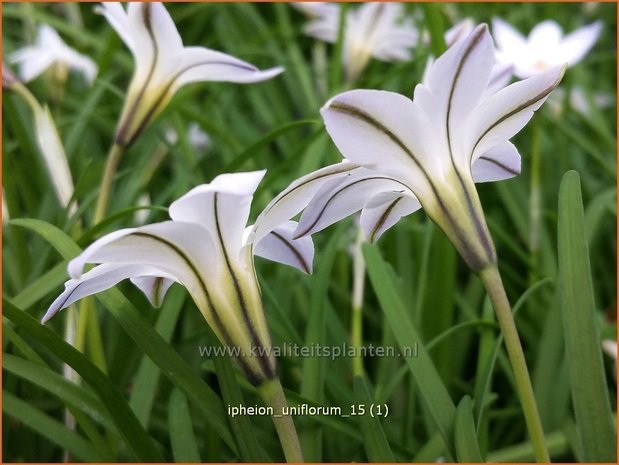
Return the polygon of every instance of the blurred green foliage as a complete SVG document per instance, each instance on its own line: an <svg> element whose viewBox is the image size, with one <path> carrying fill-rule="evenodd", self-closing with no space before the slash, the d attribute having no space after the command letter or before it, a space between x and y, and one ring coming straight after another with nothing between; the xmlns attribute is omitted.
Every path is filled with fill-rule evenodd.
<svg viewBox="0 0 619 465"><path fill-rule="evenodd" d="M50 105L67 152L80 208L72 218L59 206L37 148L30 111L19 97L3 91L3 187L10 218L39 218L67 233L82 248L105 232L135 224L134 209L140 196L148 192L153 205L164 207L191 188L227 170L269 169L252 205L254 217L276 193L301 174L341 159L322 126L318 108L343 86L331 82L334 48L302 35L303 15L286 4L218 3L168 4L185 44L206 46L238 56L262 68L283 65L287 71L277 79L258 84L203 83L186 87L122 159L110 206L110 221L93 230L92 217L101 172L132 71L131 54L91 4L3 3L3 49L5 54L33 41L38 23L54 26L68 43L97 61L101 71L91 89L73 74L59 99L46 75L27 85L39 100ZM560 294L558 289L557 212L559 186L563 173L574 168L580 175L595 306L594 315L603 338L616 338L616 4L568 3L437 4L445 26L467 16L485 23L498 15L525 33L543 19L555 19L567 32L598 19L604 22L602 36L583 62L569 69L560 87L567 91L579 86L590 100L599 92L613 97L610 108L592 107L588 116L573 110L564 98L557 114L546 104L514 141L522 156L522 174L512 180L478 187L498 253L500 268L512 303L543 279L522 303L517 319L553 461L576 461L584 458L576 443L568 359L565 353ZM37 337L39 333L11 318L3 318L4 377L3 461L61 462L65 448L74 460L127 461L159 455L169 461L235 461L241 457L235 447L219 438L233 433L229 422L216 430L208 409L222 411L226 405L215 395L211 407L188 397L191 385L222 396L214 361L200 356L198 346L215 343L201 316L182 288L173 289L160 310L154 310L137 290L126 283L118 285L133 313L124 318L106 309L113 300L96 303L105 356L105 376L123 395L108 399L86 379L74 389L58 380L63 358L55 348L61 343L65 315L49 323L59 340ZM499 335L479 279L470 273L441 232L420 212L402 220L377 243L408 320L427 349L447 392L460 412L459 442L475 428L479 447L458 450L469 458L479 453L488 460L529 461L532 457L506 354L492 349ZM321 310L323 343L339 345L349 337L351 270L350 247L356 234L353 220L315 236L317 274L310 276L258 259L257 266L269 323L275 345L316 340L311 311ZM411 367L419 362L389 357L364 360L370 397L389 406L390 414L380 422L397 461L434 461L448 455ZM45 238L17 225L3 224L3 295L15 309L39 320L67 278L63 258ZM280 358L282 382L291 402L314 401L347 409L356 400L349 358L321 360L319 384L303 390L313 375L302 358ZM313 459L333 462L368 461L362 431L375 431L376 424L363 425L355 418L308 417L295 419L301 438L311 438ZM373 60L354 86L392 90L409 95L420 78L430 50L420 45L409 63L389 64ZM400 345L403 335L393 329L372 286L367 285L364 304L364 343L389 346ZM153 454L140 456L127 440L142 433L121 431L106 408L123 397L150 438ZM535 250L530 247L531 156L539 149L541 202L540 242ZM270 418L253 416L249 420L268 459L283 460ZM187 127L195 121L212 139L208 149L195 149L188 140ZM78 428L51 437L43 431L62 422L65 406L74 413ZM616 383L613 360L604 359L614 412ZM237 377L246 405L259 403L255 390ZM421 29L425 18L418 4L405 5ZM148 223L167 219L165 209L148 209ZM144 324L156 329L138 341L132 331ZM175 356L187 363L170 375ZM170 128L179 134L176 144L165 140ZM84 371L93 354L86 345ZM169 351L151 359L165 342ZM41 376L25 376L40 366ZM318 397L304 400L302 392Z"/></svg>

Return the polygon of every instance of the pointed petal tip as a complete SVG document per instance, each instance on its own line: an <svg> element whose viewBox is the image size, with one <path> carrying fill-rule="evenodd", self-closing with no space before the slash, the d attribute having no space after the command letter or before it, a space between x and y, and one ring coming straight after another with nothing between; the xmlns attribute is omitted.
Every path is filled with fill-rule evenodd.
<svg viewBox="0 0 619 465"><path fill-rule="evenodd" d="M43 325L47 323L57 312L56 310L49 309L43 317L41 318L40 323Z"/></svg>

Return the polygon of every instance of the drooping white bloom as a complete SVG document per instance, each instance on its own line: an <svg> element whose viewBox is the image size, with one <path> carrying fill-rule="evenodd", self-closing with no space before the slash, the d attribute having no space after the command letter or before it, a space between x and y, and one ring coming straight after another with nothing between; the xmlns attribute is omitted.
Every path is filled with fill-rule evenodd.
<svg viewBox="0 0 619 465"><path fill-rule="evenodd" d="M24 84L20 82L3 62L2 68L3 80L3 87L14 92L22 97L31 109L34 119L34 130L38 148L42 156L53 187L60 204L65 208L69 207L69 214L75 213L77 206L70 203L74 190L74 185L64 148L54 121L48 107L40 104Z"/></svg>
<svg viewBox="0 0 619 465"><path fill-rule="evenodd" d="M380 60L390 62L411 60L411 49L417 45L419 38L419 33L413 25L411 20L403 17L403 8L401 4L391 2L377 3L365 3L349 11L345 19L345 33L343 51L343 63L348 81L356 79L372 57ZM306 8L314 17L304 28L305 34L320 40L331 43L336 43L338 36L340 9L339 5L333 4L321 5L312 8L309 4Z"/></svg>
<svg viewBox="0 0 619 465"><path fill-rule="evenodd" d="M311 234L356 211L362 210L361 220L368 239L373 240L402 217L423 206L429 216L443 229L472 269L478 271L495 262L496 256L474 183L508 179L520 173L520 155L509 139L520 131L560 81L565 68L556 68L523 81L515 83L493 94L486 91L494 61L494 47L486 26L478 26L466 39L459 41L433 63L428 72L426 81L416 86L413 100L397 93L374 90L354 90L337 95L327 102L321 111L328 133L346 159L360 166L345 177L323 185L303 213L295 237Z"/></svg>
<svg viewBox="0 0 619 465"><path fill-rule="evenodd" d="M130 2L126 11L118 2L105 2L96 10L102 13L130 50L135 60L135 71L128 92L116 137L117 143L122 146L129 146L139 134L164 108L178 89L187 84L206 81L222 81L238 83L252 83L267 80L281 73L284 69L279 67L261 71L253 65L226 54L203 47L191 46L184 46L180 35L170 15L161 3L146 3Z"/></svg>
<svg viewBox="0 0 619 465"><path fill-rule="evenodd" d="M499 18L495 18L492 24L493 34L498 50L497 58L504 63L513 65L515 75L521 78L526 78L547 70L551 68L565 64L572 66L581 61L597 41L602 29L602 23L598 21L582 27L564 36L561 28L555 21L547 20L534 26L527 39L512 26Z"/></svg>
<svg viewBox="0 0 619 465"><path fill-rule="evenodd" d="M66 208L69 206L74 190L74 186L66 155L55 124L51 114L47 106L43 107L37 104L32 106L35 120L35 132L38 146L43 158L55 191L61 205ZM72 204L69 209L69 213L72 214L76 212L76 205Z"/></svg>
<svg viewBox="0 0 619 465"><path fill-rule="evenodd" d="M267 208L252 227L246 228L253 194L266 171L225 174L216 177L211 183L198 186L174 202L169 209L171 220L139 227L120 230L100 238L69 263L68 269L71 279L66 283L64 292L53 302L42 321L46 322L59 311L81 298L103 291L128 278L144 293L153 305L159 306L173 281L185 286L208 323L224 344L240 348L244 352L238 361L248 379L256 385L275 376L275 360L271 355L251 356L251 347L269 347L271 343L263 310L253 262L254 254L310 272L312 267L313 249L311 238L291 239L296 223L288 220L307 204L309 197L297 198L295 206L288 203L281 197ZM311 194L312 182L307 180L306 185L298 188ZM87 263L97 263L96 267L84 274L84 268Z"/></svg>
<svg viewBox="0 0 619 465"><path fill-rule="evenodd" d="M92 83L97 73L97 67L94 61L85 55L79 53L67 45L53 28L44 24L39 27L35 44L19 49L9 55L8 62L19 65L19 75L24 82L30 82L52 66L56 66L62 69L73 69L82 74L88 83Z"/></svg>

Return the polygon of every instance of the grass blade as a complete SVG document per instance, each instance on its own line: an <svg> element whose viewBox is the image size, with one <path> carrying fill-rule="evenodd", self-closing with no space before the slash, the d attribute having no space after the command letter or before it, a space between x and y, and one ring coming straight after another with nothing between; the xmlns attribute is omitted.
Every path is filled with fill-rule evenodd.
<svg viewBox="0 0 619 465"><path fill-rule="evenodd" d="M4 353L2 360L2 366L4 370L28 381L57 396L65 402L72 405L89 414L89 416L109 428L113 423L107 411L98 398L82 387L69 381L61 375L48 368L27 360L22 359L13 355Z"/></svg>
<svg viewBox="0 0 619 465"><path fill-rule="evenodd" d="M363 442L368 458L370 462L395 462L395 458L389 444L379 418L371 415L367 410L360 418L361 428L363 436ZM371 396L364 378L360 376L354 376L354 390L356 403L368 406L374 402Z"/></svg>
<svg viewBox="0 0 619 465"><path fill-rule="evenodd" d="M124 295L117 289L111 289L96 296L116 319L143 351L159 366L163 373L185 393L203 411L205 420L210 423L213 428L224 442L236 453L236 446L227 424L225 411L221 400L213 390L193 372L190 366L168 345ZM12 224L25 227L36 232L45 238L66 259L70 259L79 254L81 250L70 237L51 224L38 220L30 219L12 220Z"/></svg>
<svg viewBox="0 0 619 465"><path fill-rule="evenodd" d="M141 461L163 461L162 457L150 438L128 406L121 393L100 370L91 363L78 351L66 342L50 329L42 325L36 320L7 301L3 299L3 315L14 323L35 340L44 345L66 363L72 367L95 391L108 410L118 429L125 439L128 446Z"/></svg>
<svg viewBox="0 0 619 465"><path fill-rule="evenodd" d="M327 292L329 287L331 274L340 239L346 225L341 224L331 238L324 251L318 271L314 276L310 304L310 316L308 321L305 342L306 346L310 347L314 344L321 345L326 345L326 324ZM309 357L304 360L302 370L303 374L300 395L316 402L321 405L324 399L325 361L324 357ZM301 442L305 459L309 462L321 462L322 438L322 428L318 425L310 425L301 432Z"/></svg>
<svg viewBox="0 0 619 465"><path fill-rule="evenodd" d="M418 354L417 358L407 357L405 359L417 384L449 452L454 456L455 448L454 449L453 431L456 409L444 384L430 358L413 324L393 282L393 277L390 269L383 260L378 249L369 245L365 245L363 250L367 265L368 275L382 308L393 331L399 346L403 351L405 347L412 347L417 344Z"/></svg>
<svg viewBox="0 0 619 465"><path fill-rule="evenodd" d="M268 457L265 456L259 443L256 437L256 431L253 426L249 416L243 415L239 415L229 419L239 450L242 460L248 462L256 461L261 462L268 461ZM231 359L224 357L214 356L213 359L215 368L223 399L227 405L245 405L245 403L236 379ZM216 339L211 331L210 337L213 342L213 346L223 347Z"/></svg>
<svg viewBox="0 0 619 465"><path fill-rule="evenodd" d="M601 351L589 258L586 240L583 207L579 174L573 170L564 175L560 188L558 230L559 270L562 309L564 317L566 356L569 363L572 397L577 427L585 461L590 462L616 462L616 437Z"/></svg>
<svg viewBox="0 0 619 465"><path fill-rule="evenodd" d="M470 396L466 395L461 400L457 408L455 426L455 445L458 462L480 463L484 462L480 450L476 433L476 429L473 417L472 404Z"/></svg>
<svg viewBox="0 0 619 465"><path fill-rule="evenodd" d="M168 421L172 450L175 462L180 463L200 463L201 461L198 447L192 425L191 416L187 400L183 393L176 388L170 395L168 410Z"/></svg>
<svg viewBox="0 0 619 465"><path fill-rule="evenodd" d="M28 403L18 398L12 394L3 390L2 395L2 408L3 412L32 429L47 439L65 449L80 460L88 462L99 462L101 459L93 446L79 434L69 429L61 423L53 419Z"/></svg>

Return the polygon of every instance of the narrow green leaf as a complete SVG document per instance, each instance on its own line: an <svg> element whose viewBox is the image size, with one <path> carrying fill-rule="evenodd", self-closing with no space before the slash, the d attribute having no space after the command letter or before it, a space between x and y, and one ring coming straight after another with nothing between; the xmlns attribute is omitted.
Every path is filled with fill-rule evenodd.
<svg viewBox="0 0 619 465"><path fill-rule="evenodd" d="M78 351L66 342L50 329L42 325L33 318L3 298L3 316L8 318L31 337L44 345L56 355L75 370L95 391L108 410L118 429L125 439L128 446L140 460L151 461L163 461L162 457L150 438L128 406L121 393L100 370L91 363Z"/></svg>
<svg viewBox="0 0 619 465"><path fill-rule="evenodd" d="M371 396L364 378L360 376L354 376L354 392L357 405L365 405L365 414L361 415L359 419L363 436L363 444L370 462L395 462L395 458L392 452L378 416L372 416L369 410L374 401Z"/></svg>
<svg viewBox="0 0 619 465"><path fill-rule="evenodd" d="M172 450L175 462L188 463L201 463L198 445L195 436L192 425L191 414L187 400L183 393L177 389L174 389L170 396L168 408L168 421Z"/></svg>
<svg viewBox="0 0 619 465"><path fill-rule="evenodd" d="M448 392L411 321L393 280L393 276L377 248L369 245L364 245L363 250L370 280L383 310L399 345L402 351L410 347L417 347L417 357L405 357L414 378L450 454L455 457L453 437L453 431L456 409L450 397Z"/></svg>
<svg viewBox="0 0 619 465"><path fill-rule="evenodd" d="M87 462L98 462L102 459L92 444L77 433L69 429L61 423L53 419L30 404L20 399L7 391L2 390L2 408L3 412L12 417L17 421L32 429L53 443L68 451L78 459Z"/></svg>
<svg viewBox="0 0 619 465"><path fill-rule="evenodd" d="M45 273L40 277L21 290L16 296L11 299L14 304L20 308L27 309L56 289L66 281L66 272L67 262L61 262Z"/></svg>
<svg viewBox="0 0 619 465"><path fill-rule="evenodd" d="M318 125L320 121L313 119L307 119L305 120L295 121L285 125L271 132L250 146L234 158L222 171L227 173L236 171L237 169L241 167L253 156L260 150L279 137L295 129L309 125Z"/></svg>
<svg viewBox="0 0 619 465"><path fill-rule="evenodd" d="M480 450L476 433L476 429L473 417L472 404L470 396L466 395L461 400L457 408L455 426L455 445L458 462L480 463L484 462Z"/></svg>
<svg viewBox="0 0 619 465"><path fill-rule="evenodd" d="M3 342L10 341L19 352L27 359L40 366L45 366L45 363L41 356L8 324L3 320L2 327ZM7 352L7 347L4 345L4 351Z"/></svg>
<svg viewBox="0 0 619 465"><path fill-rule="evenodd" d="M107 411L99 399L94 395L82 387L69 381L61 375L48 368L24 359L5 353L2 359L2 365L3 369L38 386L61 399L65 402L70 404L89 414L91 417L107 427L111 427L113 423Z"/></svg>
<svg viewBox="0 0 619 465"><path fill-rule="evenodd" d="M314 276L310 304L310 311L305 340L305 344L309 347L313 344L326 345L326 303L332 270L340 239L346 225L341 224L330 239L322 255L320 266ZM309 357L304 360L302 370L301 395L320 404L324 402L325 366L326 359L322 357ZM322 428L318 425L309 425L301 433L300 441L303 447L304 458L309 462L320 462L322 458Z"/></svg>
<svg viewBox="0 0 619 465"><path fill-rule="evenodd" d="M152 408L159 385L159 379L161 374L161 370L148 356L144 356L141 362L135 377L131 394L129 404L142 424L146 427L149 423ZM169 343L173 333L176 323L185 301L186 293L181 289L172 287L168 293L159 314L155 327L157 332L165 342Z"/></svg>
<svg viewBox="0 0 619 465"><path fill-rule="evenodd" d="M138 345L160 368L165 375L174 383L193 401L200 407L204 414L204 418L231 449L236 453L236 446L227 424L225 411L220 399L214 391L192 371L191 367L161 338L149 323L122 293L117 289L111 289L96 296L116 319ZM66 259L70 259L79 254L81 250L70 237L51 224L38 220L28 219L24 220L13 220L14 224L28 228L40 234Z"/></svg>
<svg viewBox="0 0 619 465"><path fill-rule="evenodd" d="M572 397L576 419L576 424L584 456L586 462L616 462L616 437L601 351L589 258L586 240L583 207L579 175L574 171L569 171L564 176L560 186L558 230L559 276L565 333L566 357L569 363Z"/></svg>

